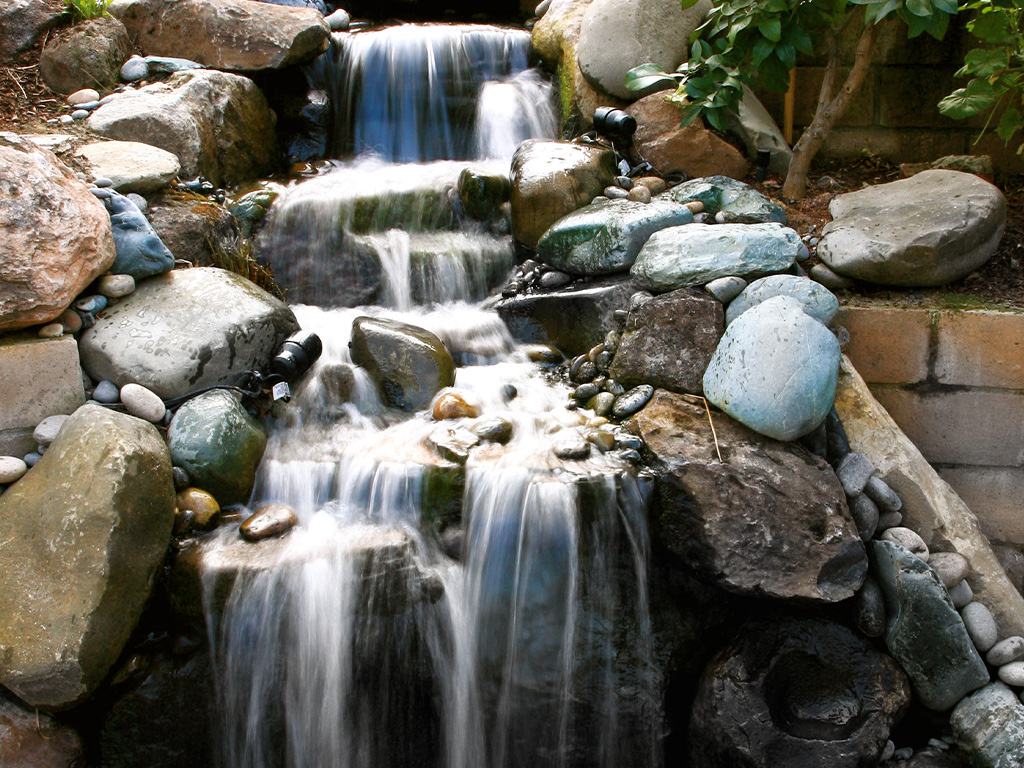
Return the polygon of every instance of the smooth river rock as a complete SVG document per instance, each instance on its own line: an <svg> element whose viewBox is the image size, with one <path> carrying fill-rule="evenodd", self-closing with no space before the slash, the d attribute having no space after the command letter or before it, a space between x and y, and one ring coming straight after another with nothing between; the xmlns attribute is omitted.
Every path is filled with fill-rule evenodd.
<svg viewBox="0 0 1024 768"><path fill-rule="evenodd" d="M808 434L821 424L833 405L841 354L838 340L830 331L803 311L800 303L788 297L778 297L768 300L745 312L727 327L703 377L704 394L714 405L752 429L780 440L793 440Z"/></svg>
<svg viewBox="0 0 1024 768"><path fill-rule="evenodd" d="M989 682L989 673L937 574L920 559L898 544L886 541L872 541L870 545L872 574L878 582L885 597L887 610L886 645L910 678L919 702L929 709L943 711L952 707L964 696Z"/></svg>
<svg viewBox="0 0 1024 768"><path fill-rule="evenodd" d="M74 298L113 264L115 253L109 217L103 205L73 173L51 153L11 133L0 133L0 223L0 303L0 333L54 320L69 306Z"/></svg>
<svg viewBox="0 0 1024 768"><path fill-rule="evenodd" d="M1024 707L1010 688L1001 682L993 682L962 700L953 711L950 721L957 745L968 757L972 765L981 768L1014 768L1024 764Z"/></svg>
<svg viewBox="0 0 1024 768"><path fill-rule="evenodd" d="M710 663L699 684L689 724L690 766L694 768L722 768L729 765L750 768L855 768L876 764L886 746L892 726L900 720L910 701L910 687L898 665L848 628L831 621L787 618L774 622L752 622L741 627L735 639Z"/></svg>
<svg viewBox="0 0 1024 768"><path fill-rule="evenodd" d="M667 227L692 223L693 215L688 208L671 200L660 198L649 203L610 200L593 203L577 210L558 220L546 231L537 244L537 260L562 271L582 275L604 275L627 270L631 267L643 246L652 234Z"/></svg>
<svg viewBox="0 0 1024 768"><path fill-rule="evenodd" d="M733 592L749 595L837 602L852 596L861 585L869 569L864 546L848 510L842 487L826 462L796 444L779 442L755 433L720 413L712 416L721 462L705 407L700 399L658 390L649 405L636 415L630 425L653 454L660 504L653 522L652 538L705 579Z"/></svg>
<svg viewBox="0 0 1024 768"><path fill-rule="evenodd" d="M907 179L870 187L837 197L828 207L833 219L823 230L817 253L823 262L840 275L873 283L910 287L938 286L961 279L984 264L996 251L1005 227L1006 201L999 189L973 174L947 170L930 170Z"/></svg>
<svg viewBox="0 0 1024 768"><path fill-rule="evenodd" d="M114 194L103 201L110 215L116 256L112 269L115 273L128 275L137 280L165 273L174 267L174 256L161 240L145 216L130 198L119 194Z"/></svg>
<svg viewBox="0 0 1024 768"><path fill-rule="evenodd" d="M109 380L120 386L132 382L143 385L166 400L206 386L230 382L240 371L265 369L273 353L286 338L300 328L290 308L241 276L215 268L197 268L175 271L142 282L136 291L105 311L93 327L83 333L79 345L83 366L94 381Z"/></svg>
<svg viewBox="0 0 1024 768"><path fill-rule="evenodd" d="M155 192L171 183L180 171L180 163L176 155L160 148L134 141L102 141L83 145L76 153L88 162L96 176L111 179L112 188L124 194L134 192L144 195Z"/></svg>
<svg viewBox="0 0 1024 768"><path fill-rule="evenodd" d="M660 292L691 286L701 286L719 277L759 275L784 271L795 262L803 245L795 231L776 223L757 224L694 224L664 229L651 236L640 252L630 272L641 287Z"/></svg>
<svg viewBox="0 0 1024 768"><path fill-rule="evenodd" d="M716 215L721 214L726 223L787 223L786 211L750 186L727 176L716 175L690 180L672 188L665 194L680 203L701 202L706 213Z"/></svg>
<svg viewBox="0 0 1024 768"><path fill-rule="evenodd" d="M726 324L729 324L749 309L769 299L779 296L787 296L799 302L806 313L826 326L831 323L839 309L838 300L827 288L807 278L793 275L772 275L752 282L729 304L726 314Z"/></svg>
<svg viewBox="0 0 1024 768"><path fill-rule="evenodd" d="M169 452L157 429L141 420L88 404L76 411L32 471L0 497L0 615L1 683L33 707L60 709L78 703L90 695L107 675L134 630L167 551L174 517L174 493Z"/></svg>

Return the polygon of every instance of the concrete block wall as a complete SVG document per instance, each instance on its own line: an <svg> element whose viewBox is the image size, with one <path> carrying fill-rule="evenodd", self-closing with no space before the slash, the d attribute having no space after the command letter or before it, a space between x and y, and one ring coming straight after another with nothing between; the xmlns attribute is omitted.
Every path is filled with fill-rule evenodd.
<svg viewBox="0 0 1024 768"><path fill-rule="evenodd" d="M1024 312L905 308L866 304L843 306L836 322L849 330L851 337L846 352L877 398L913 442L979 518L986 534L992 540L1024 546Z"/></svg>

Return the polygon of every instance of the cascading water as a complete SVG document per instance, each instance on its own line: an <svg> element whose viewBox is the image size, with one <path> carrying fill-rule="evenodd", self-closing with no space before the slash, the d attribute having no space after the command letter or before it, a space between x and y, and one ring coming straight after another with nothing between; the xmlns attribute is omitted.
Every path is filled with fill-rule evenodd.
<svg viewBox="0 0 1024 768"><path fill-rule="evenodd" d="M644 494L628 463L610 451L567 464L553 455L552 441L582 435L580 414L564 408L569 392L526 358L495 313L475 304L512 266L511 243L499 224L470 218L452 201L468 156L491 177L507 174L510 153L523 139L555 132L547 85L526 68L530 36L509 29L427 26L335 36L341 146L378 150L386 159L365 156L286 191L274 207L259 246L265 259L301 262L300 297L323 306L294 306L300 324L324 340L324 355L274 424L251 504L284 503L297 511L301 525L283 538L248 545L228 526L202 545L205 602L224 730L222 764L231 768L436 766L470 768L658 766L659 703L654 689L646 589L647 549ZM512 438L474 450L464 467L429 449L435 430L471 426L472 417L438 423L426 412L409 417L387 408L366 371L351 364L348 342L353 319L366 314L409 322L437 334L459 363L454 386L488 418L500 418L511 427Z"/></svg>

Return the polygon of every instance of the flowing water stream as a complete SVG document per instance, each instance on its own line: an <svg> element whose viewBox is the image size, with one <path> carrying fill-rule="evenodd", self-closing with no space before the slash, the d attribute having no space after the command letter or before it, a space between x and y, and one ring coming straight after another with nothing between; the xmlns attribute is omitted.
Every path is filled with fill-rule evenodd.
<svg viewBox="0 0 1024 768"><path fill-rule="evenodd" d="M505 173L513 150L525 138L555 134L550 86L528 68L529 34L492 27L410 25L336 36L331 54L314 75L329 80L338 111L335 148L358 157L337 162L330 172L293 187L277 201L262 237L261 253L303 263L303 304L293 308L303 328L321 335L325 353L273 427L251 504L283 503L298 511L301 524L285 537L250 546L228 525L202 546L207 615L223 724L221 764L233 768L338 768L578 766L659 766L660 707L652 684L644 487L629 464L611 452L568 463L554 457L552 443L580 430L584 415L565 409L569 391L528 358L483 299L514 264L510 239L500 226L463 219L439 221L429 215L431 200L447 194L467 163ZM439 426L427 412L409 416L387 409L365 371L351 365L348 344L352 321L363 314L396 319L428 329L445 341L459 365L455 385L487 417L501 417L514 428L511 440L476 449L464 466L439 458L426 441ZM366 223L366 198L415 202Z"/></svg>

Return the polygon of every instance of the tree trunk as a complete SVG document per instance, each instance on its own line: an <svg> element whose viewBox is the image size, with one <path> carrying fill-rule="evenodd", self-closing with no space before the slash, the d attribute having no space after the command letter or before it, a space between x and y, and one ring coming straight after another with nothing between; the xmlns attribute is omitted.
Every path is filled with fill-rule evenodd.
<svg viewBox="0 0 1024 768"><path fill-rule="evenodd" d="M806 194L807 178L811 163L827 139L836 122L844 115L864 82L870 66L877 30L873 22L866 22L857 45L853 66L836 96L831 98L840 65L839 40L835 35L829 42L829 59L821 89L816 110L811 123L793 148L793 157L781 192L785 198L793 200L802 199Z"/></svg>

